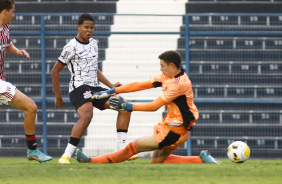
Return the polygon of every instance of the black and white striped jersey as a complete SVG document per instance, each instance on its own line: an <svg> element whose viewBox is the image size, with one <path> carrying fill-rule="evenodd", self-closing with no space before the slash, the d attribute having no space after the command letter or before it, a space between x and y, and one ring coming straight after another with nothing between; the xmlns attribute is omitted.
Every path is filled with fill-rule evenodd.
<svg viewBox="0 0 282 184"><path fill-rule="evenodd" d="M73 38L70 42L65 45L61 54L58 59L58 61L65 65L67 65L68 68L71 73L71 77L69 85L69 92L70 92L74 89L84 84L87 85L94 87L94 86L98 86L97 69L98 71L98 47L97 40L90 38L89 42L88 43L84 43L80 42L77 38Z"/></svg>

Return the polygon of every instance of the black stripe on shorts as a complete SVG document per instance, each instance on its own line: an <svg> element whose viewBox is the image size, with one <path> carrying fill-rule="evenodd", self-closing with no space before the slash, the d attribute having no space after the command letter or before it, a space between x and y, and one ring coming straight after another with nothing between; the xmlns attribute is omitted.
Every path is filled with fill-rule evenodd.
<svg viewBox="0 0 282 184"><path fill-rule="evenodd" d="M175 133L172 131L170 131L167 135L162 141L162 142L159 143L159 149L161 149L167 146L169 146L175 143L179 140L180 136L180 135Z"/></svg>

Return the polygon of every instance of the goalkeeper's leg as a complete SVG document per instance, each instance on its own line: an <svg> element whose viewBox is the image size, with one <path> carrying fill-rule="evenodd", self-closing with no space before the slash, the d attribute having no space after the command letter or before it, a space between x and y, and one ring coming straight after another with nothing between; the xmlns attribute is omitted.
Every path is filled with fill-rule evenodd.
<svg viewBox="0 0 282 184"><path fill-rule="evenodd" d="M138 153L146 151L151 151L157 149L158 149L158 143L154 140L154 136L152 135L148 135L150 136L145 136L138 139L133 142L130 143L123 149L114 153L104 155L93 158L91 158L90 163L117 163L122 162L127 160Z"/></svg>
<svg viewBox="0 0 282 184"><path fill-rule="evenodd" d="M182 156L170 154L170 152L166 152L162 150L155 150L152 158L151 163L155 164L158 163L183 163L188 164L203 163L202 159L198 156Z"/></svg>
<svg viewBox="0 0 282 184"><path fill-rule="evenodd" d="M129 158L137 153L136 149L135 144L134 142L131 142L123 149L119 151L112 153L96 157L90 159L90 163L117 163L122 162L129 159Z"/></svg>
<svg viewBox="0 0 282 184"><path fill-rule="evenodd" d="M80 150L78 151L77 152L76 159L77 157L78 162L82 162L99 163L117 163L122 162L127 160L134 155L135 155L140 152L146 151L150 151L154 150L158 148L158 143L154 140L154 136L152 135L150 136L145 136L138 139L133 142L129 143L125 148L119 151L113 153L107 154L101 156L95 157L90 158L84 155Z"/></svg>
<svg viewBox="0 0 282 184"><path fill-rule="evenodd" d="M170 154L162 163L177 163L188 164L203 163L220 164L221 162L212 157L207 151L208 150L202 150L199 156L184 156L174 155ZM162 154L160 153L164 151L162 150L156 150L155 152L154 150L154 155L165 155L165 153ZM153 157L151 161L151 163L160 163L155 159L158 157ZM169 154L168 152L167 154Z"/></svg>

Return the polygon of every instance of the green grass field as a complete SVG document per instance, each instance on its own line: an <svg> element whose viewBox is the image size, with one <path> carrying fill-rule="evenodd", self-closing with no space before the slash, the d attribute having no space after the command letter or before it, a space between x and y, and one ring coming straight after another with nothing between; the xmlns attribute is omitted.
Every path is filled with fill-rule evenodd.
<svg viewBox="0 0 282 184"><path fill-rule="evenodd" d="M23 158L0 158L0 184L55 184L59 183L66 184L84 184L88 183L103 184L112 184L116 183L127 184L147 184L151 183L174 184L182 183L189 184L256 184L260 183L269 184L280 184L282 179L282 160L249 160L242 164L236 164L226 159L220 159L223 163L219 165L213 164L150 164L150 159L140 159L117 164L81 164L72 158L72 163L68 165L60 165L56 163L58 159L54 159L50 162L41 164L34 161L29 161Z"/></svg>

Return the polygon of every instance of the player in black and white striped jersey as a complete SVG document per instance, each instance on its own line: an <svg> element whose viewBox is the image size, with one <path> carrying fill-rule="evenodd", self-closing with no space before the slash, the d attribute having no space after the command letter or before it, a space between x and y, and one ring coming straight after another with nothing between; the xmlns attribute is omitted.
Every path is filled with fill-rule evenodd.
<svg viewBox="0 0 282 184"><path fill-rule="evenodd" d="M102 73L98 68L98 48L97 41L91 37L94 30L94 18L89 14L82 14L79 18L77 27L78 29L78 33L76 37L72 39L69 43L65 45L62 52L52 70L52 76L53 86L56 98L55 103L55 107L60 107L65 106L60 92L59 73L66 65L71 73L71 77L69 85L70 99L71 102L74 106L79 116L79 119L72 129L70 140L66 148L64 153L58 162L62 164L70 163L70 158L75 151L83 134L90 123L93 116L93 106L101 110L110 109L109 98L92 100L91 96L97 92L108 90L99 86L98 85L98 80L110 88L121 86L119 82L112 84ZM125 146L127 134L131 113L124 111L119 111L116 124L117 128L117 149L121 149Z"/></svg>

